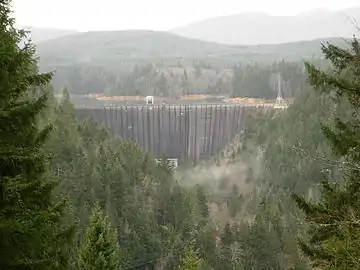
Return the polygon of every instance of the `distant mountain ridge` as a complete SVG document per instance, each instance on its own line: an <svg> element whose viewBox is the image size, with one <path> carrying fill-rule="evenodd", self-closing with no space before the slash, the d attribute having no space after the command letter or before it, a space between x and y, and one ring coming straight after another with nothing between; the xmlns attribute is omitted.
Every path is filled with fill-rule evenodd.
<svg viewBox="0 0 360 270"><path fill-rule="evenodd" d="M263 13L247 13L211 18L201 21L187 24L187 25L170 30L169 32L177 34L186 37L225 44L240 45L275 44L287 43L333 37L341 37L348 38L357 33L357 29L351 22L352 19L359 21L360 17L360 6L339 11L334 11L323 9L316 9L301 13L295 16L274 16Z"/></svg>
<svg viewBox="0 0 360 270"><path fill-rule="evenodd" d="M360 7L355 7L335 12L325 9L316 9L301 13L295 16L274 16L259 12L252 12L211 18L201 21L188 24L171 30L167 32L192 39L231 45L243 45L247 46L252 45L275 44L290 43L320 39L326 39L330 37L339 37L350 38L358 31L351 21L352 18L360 22ZM41 28L29 26L23 28L30 31L32 40L36 44L71 35L80 35L85 33L70 29L61 29ZM110 31L113 32L135 32L141 30L128 30L126 31ZM95 33L91 31L86 33Z"/></svg>
<svg viewBox="0 0 360 270"><path fill-rule="evenodd" d="M330 41L335 44L346 45L344 41L338 38L329 38L275 45L239 46L235 46L186 38L172 33L156 31L131 30L133 31L98 31L72 34L50 39L36 44L37 54L40 58L41 65L50 66L63 66L77 64L88 64L101 63L106 66L123 60L127 60L133 61L137 59L159 59L174 58L201 59L208 58L227 59L231 62L244 61L252 61L262 59L302 59L309 58L320 55L320 44L324 41Z"/></svg>
<svg viewBox="0 0 360 270"><path fill-rule="evenodd" d="M63 36L58 38L45 41L37 44L37 54L43 58L52 59L60 57L59 62L66 61L83 63L101 59L108 59L105 61L110 61L114 59L144 57L189 57L218 55L223 53L234 52L238 50L227 45L185 38L172 33L146 30L132 30L130 31L93 31Z"/></svg>

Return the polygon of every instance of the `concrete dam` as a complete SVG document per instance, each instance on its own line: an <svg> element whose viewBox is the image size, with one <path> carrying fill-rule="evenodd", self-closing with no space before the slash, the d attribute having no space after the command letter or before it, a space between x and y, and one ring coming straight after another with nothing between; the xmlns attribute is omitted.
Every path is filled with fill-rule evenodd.
<svg viewBox="0 0 360 270"><path fill-rule="evenodd" d="M152 154L157 158L171 158L176 159L180 162L186 162L195 163L200 160L207 158L215 154L221 150L238 134L242 132L245 127L247 106L240 104L229 104L213 105L209 104L199 105L190 105L141 105L110 107L106 107L101 109L77 108L77 114L80 119L88 118L90 117L107 129L110 134L129 140L136 142L144 151Z"/></svg>

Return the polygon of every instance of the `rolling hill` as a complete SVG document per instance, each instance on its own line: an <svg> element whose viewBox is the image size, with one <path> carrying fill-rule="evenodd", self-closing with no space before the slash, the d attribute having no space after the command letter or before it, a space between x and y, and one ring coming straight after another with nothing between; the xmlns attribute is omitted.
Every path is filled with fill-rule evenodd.
<svg viewBox="0 0 360 270"><path fill-rule="evenodd" d="M39 43L37 46L37 52L42 61L53 62L58 64L77 63L86 63L102 61L115 61L119 59L152 58L181 57L217 57L229 53L236 53L239 49L226 45L185 38L171 33L141 30L135 30L133 31L105 31L80 33L73 35L69 35Z"/></svg>
<svg viewBox="0 0 360 270"><path fill-rule="evenodd" d="M325 40L329 40L333 43L340 44L346 44L340 38L331 38L274 45L240 46L234 46L186 38L166 32L144 31L136 30L138 31L120 31L98 32L90 32L73 34L60 37L41 42L37 46L37 53L40 58L40 64L47 66L60 66L77 64L86 65L86 64L101 63L105 65L118 62L123 60L130 61L135 61L138 59L164 59L169 58L206 59L221 59L235 61L245 61L267 59L294 59L309 58L320 53L320 43Z"/></svg>
<svg viewBox="0 0 360 270"><path fill-rule="evenodd" d="M195 22L169 31L185 37L226 44L239 44L244 45L267 44L277 44L327 38L330 37L343 37L348 38L353 36L357 31L355 26L351 23L350 19L360 19L360 6L335 12L324 9L313 10L293 16L273 16L262 13L246 13L206 19L202 21Z"/></svg>
<svg viewBox="0 0 360 270"><path fill-rule="evenodd" d="M251 61L256 63L247 67L243 66L240 73L246 75L254 85L246 86L247 91L252 91L247 96L265 96L272 96L273 90L268 87L273 68L280 69L284 72L291 70L294 77L301 78L301 73L297 71L301 63L295 63L293 67L290 63L280 62L274 67L274 62L284 59L288 61L320 56L320 43L328 39L331 43L347 45L340 38L332 38L275 45L235 46L190 39L166 32L142 31L118 31L77 33L56 38L41 42L37 44L37 54L40 58L40 71L56 70L52 83L56 92L60 92L66 86L72 94L104 93L108 95L172 95L179 96L185 93L232 94L232 78L235 64ZM262 65L266 62L272 65Z"/></svg>

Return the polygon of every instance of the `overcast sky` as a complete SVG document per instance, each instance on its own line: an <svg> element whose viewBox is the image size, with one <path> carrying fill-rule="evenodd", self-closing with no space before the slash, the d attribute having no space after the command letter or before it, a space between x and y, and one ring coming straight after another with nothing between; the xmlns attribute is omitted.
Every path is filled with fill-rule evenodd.
<svg viewBox="0 0 360 270"><path fill-rule="evenodd" d="M212 17L252 11L261 12L265 12L272 15L292 15L315 8L341 9L353 6L360 6L360 0L13 0L15 15L18 25L27 26L70 29L74 29L82 31L95 30L151 29L156 30L166 30L192 22Z"/></svg>

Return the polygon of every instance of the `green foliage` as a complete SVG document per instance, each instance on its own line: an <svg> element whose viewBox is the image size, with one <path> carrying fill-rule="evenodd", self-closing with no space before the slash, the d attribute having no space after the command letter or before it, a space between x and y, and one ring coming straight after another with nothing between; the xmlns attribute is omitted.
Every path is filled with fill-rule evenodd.
<svg viewBox="0 0 360 270"><path fill-rule="evenodd" d="M92 205L98 200L101 209L106 212L117 231L117 238L122 250L119 260L122 267L127 268L137 265L143 267L156 265L160 262L170 269L179 265L179 260L185 242L197 239L199 224L207 224L206 207L206 199L204 195L199 197L179 185L173 177L171 169L165 164L157 164L154 158L143 153L138 146L130 142L112 138L95 123L89 120L82 122L77 122L74 108L70 102L66 90L61 102L56 109L53 121L55 130L47 144L46 150L53 155L48 169L59 179L60 183L57 189L58 194L69 194L73 208L73 219L79 221L78 241L83 240ZM199 208L195 204L199 200L204 204ZM201 211L203 215L197 214Z"/></svg>
<svg viewBox="0 0 360 270"><path fill-rule="evenodd" d="M97 204L93 210L89 225L84 239L79 251L78 260L79 270L119 270L119 253L120 249L117 240L116 231L112 228L107 216L103 212Z"/></svg>
<svg viewBox="0 0 360 270"><path fill-rule="evenodd" d="M328 170L333 171L334 167L330 165L334 159L319 127L321 122L327 122L333 109L331 100L306 88L296 99L293 104L285 114L280 115L266 125L269 127L260 131L259 139L267 137L264 143L267 147L264 155L266 170L264 175L271 185L279 186L291 192L298 192L305 193L323 178L323 172ZM326 160L323 159L324 155L328 157Z"/></svg>
<svg viewBox="0 0 360 270"><path fill-rule="evenodd" d="M243 201L243 197L240 193L239 195L239 189L237 185L233 185L232 190L230 196L230 200L229 198L228 205L229 213L232 218L234 218L236 215L241 209Z"/></svg>
<svg viewBox="0 0 360 270"><path fill-rule="evenodd" d="M83 95L91 93L102 93L115 96L124 95L140 95L144 96L148 95L163 96L179 96L188 93L195 93L206 90L210 94L214 94L219 92L226 93L230 90L225 85L231 83L231 71L223 70L217 74L214 69L208 69L198 76L193 72L191 67L175 67L170 64L159 68L155 62L150 64L138 64L133 67L123 66L116 67L108 66L85 66L81 65L67 66L61 66L56 68L57 71L52 82L56 91L59 92L64 87L68 87L72 94ZM53 67L49 67L44 69L49 71Z"/></svg>
<svg viewBox="0 0 360 270"><path fill-rule="evenodd" d="M200 215L206 222L209 217L209 213L208 200L205 191L204 187L197 185L196 191L196 195L198 210Z"/></svg>
<svg viewBox="0 0 360 270"><path fill-rule="evenodd" d="M283 96L285 98L297 96L304 87L306 80L306 75L303 70L303 62L288 62L282 61L280 62L276 62L271 65L263 65L256 63L255 64L239 65L235 68L232 84L233 84L233 89L231 95L234 97L250 97L259 98L276 99L278 92L278 88L280 88Z"/></svg>
<svg viewBox="0 0 360 270"><path fill-rule="evenodd" d="M194 40L167 33L146 31L114 31L102 32L78 33L39 43L37 49L42 70L57 70L53 80L54 89L59 93L63 87L68 87L73 94L104 93L110 95L140 95L177 96L189 93L198 94L216 94L246 97L277 98L274 83L276 77L280 74L282 89L285 97L294 97L304 87L306 76L303 67L302 59L308 59L313 57L314 52L320 52L318 46L320 41L310 41L301 43L239 47ZM339 43L339 39L333 41Z"/></svg>
<svg viewBox="0 0 360 270"><path fill-rule="evenodd" d="M282 44L247 46L233 46L186 38L166 32L136 30L134 31L96 31L85 33L79 33L49 40L37 44L37 50L42 62L47 66L51 65L68 66L81 62L88 62L84 65L101 66L110 66L116 63L123 62L132 64L141 62L159 60L165 62L170 59L177 65L180 59L188 59L191 63L195 60L200 60L216 62L231 64L241 62L245 63L252 61L261 62L266 61L270 62L274 61L278 61L284 58L294 60L311 59L314 55L319 56L322 54L319 48L320 42L324 39ZM340 38L334 38L330 40L338 45L346 43Z"/></svg>
<svg viewBox="0 0 360 270"><path fill-rule="evenodd" d="M250 194L242 194L242 189L236 185L224 185L220 193L226 197L219 200L218 194L213 194L204 186L186 188L176 181L166 164L157 164L151 156L145 154L133 143L112 138L96 124L91 121L78 122L68 94L64 92L63 99L55 111L54 122L55 131L47 145L47 151L54 154L48 168L61 182L56 192L70 195L73 207L73 218L80 221L78 240L84 238L84 234L93 203L98 200L100 205L116 228L122 252L120 262L124 268L166 267L172 269L181 265L181 258L184 258L184 246L190 242L196 243L197 256L204 262L203 268L219 270L230 269L305 269L305 265L296 246L295 236L302 228L299 223L301 217L290 197L291 191L312 192L313 186L319 182L317 178L321 176L321 171L329 168L324 164L310 160L304 161L303 154L292 150L291 146L302 147L311 154L328 151L321 133L318 127L321 120L326 118L333 108L328 99L305 89L286 112L280 114L251 112L244 137L245 141L241 154L250 156L255 155L254 145L263 151L263 170L250 166L246 171L247 183L258 187ZM214 216L209 206L223 202L228 215L228 224L214 224L211 220Z"/></svg>
<svg viewBox="0 0 360 270"><path fill-rule="evenodd" d="M183 256L180 261L181 262L181 266L177 269L182 270L197 270L202 269L202 268L204 265L204 260L200 258L199 253L195 248L194 244L190 244L186 249Z"/></svg>
<svg viewBox="0 0 360 270"><path fill-rule="evenodd" d="M358 269L359 243L358 221L360 201L358 180L359 146L359 119L356 109L359 105L359 43L354 39L350 52L331 45L322 47L325 55L333 63L333 70L326 73L306 63L311 84L328 92L332 89L341 101L335 108L329 95L313 93L305 85L306 74L302 63L280 61L269 65L257 64L237 65L230 87L232 72L227 67L240 59L248 59L245 54L256 48L243 48L186 40L172 35L142 32L81 34L47 42L38 47L45 68L62 65L53 81L56 89L68 84L72 93L84 94L98 92L113 95L139 95L150 94L165 96L207 92L251 97L276 98L279 77L282 92L285 97L297 96L294 103L285 113L250 111L242 144L235 152L245 157L240 162L245 169L216 180L218 184L213 190L206 185L186 186L177 180L166 163L158 163L133 143L109 136L105 130L91 120L79 122L67 89L58 104L51 96L52 88L47 85L53 74L38 74L33 45L23 44L24 32L14 29L9 13L9 0L0 2L0 138L1 142L0 197L0 269L116 269L120 265L126 269L276 269L308 269L296 245L295 235L303 232L303 215L289 196L293 192L305 195L294 195L297 204L304 212L309 228L307 237L299 242L301 249L317 265L324 269ZM322 131L318 128L334 111L337 117L333 128L323 123ZM332 178L342 175L344 181L321 181L324 171ZM75 221L79 224L76 236L77 245L72 249L71 240ZM102 48L108 38L122 41L113 43L105 55ZM84 59L85 52L89 64L75 65L73 60ZM320 202L315 204L319 182L322 186ZM160 47L147 42L149 37L155 37ZM67 208L64 193L70 197L71 209ZM275 48L260 46L255 51L271 50ZM333 154L325 142L325 138L331 142ZM120 50L130 54L112 56ZM134 54L138 62L131 71L129 66L134 64ZM175 56L185 56L189 57L180 61ZM223 216L218 223L216 211ZM233 156L233 168L239 160ZM226 55L208 58L209 54ZM262 161L251 161L254 155ZM314 155L327 157L311 159ZM162 59L167 53L170 59Z"/></svg>
<svg viewBox="0 0 360 270"><path fill-rule="evenodd" d="M44 87L51 79L52 74L38 74L34 46L26 41L20 49L19 45L25 40L25 32L14 28L14 21L11 17L10 0L0 1L0 138L1 142L0 151L1 166L0 173L0 250L0 269L67 269L73 229L71 225L67 224L63 226L63 218L67 209L67 201L63 198L58 200L52 195L56 182L50 180L46 172L46 162L47 158L43 150L43 146L46 141L51 130L51 126L46 125L43 129L40 128L39 121L47 106L49 92L44 91Z"/></svg>
<svg viewBox="0 0 360 270"><path fill-rule="evenodd" d="M329 44L323 45L322 49L325 56L332 64L332 71L325 72L308 63L306 64L312 86L329 95L335 93L339 105L336 110L334 127L322 124L323 133L330 144L334 154L341 157L342 162L337 164L339 170L342 170L342 179L334 182L331 178L323 179L321 194L319 202L306 201L304 197L299 195L293 195L299 207L305 214L309 229L306 239L300 239L300 245L303 251L311 260L314 265L326 269L355 269L359 268L358 260L360 247L358 222L360 213L359 166L359 133L359 117L358 110L360 98L360 87L359 83L360 71L358 63L360 58L359 41L355 37L349 49L345 49ZM347 101L346 113L344 115L342 104Z"/></svg>
<svg viewBox="0 0 360 270"><path fill-rule="evenodd" d="M298 95L288 110L280 112L253 110L248 111L246 129L243 135L243 145L230 164L221 165L231 168L237 166L247 167L243 171L228 175L216 180L218 185L213 193L208 195L208 201L213 204L226 204L226 208L217 207L221 217L226 210L228 216L222 220L226 225L219 228L221 241L216 250L216 255L210 254L217 260L205 259L216 269L272 269L307 269L306 261L301 255L296 243L296 235L302 233L304 228L302 224L303 216L291 198L291 192L300 192L310 198L317 199L318 185L325 172L335 173L332 165L337 159L330 155L330 150L319 127L321 122L326 121L334 109L330 98L315 93L306 87ZM244 179L247 187L243 190L244 183L238 178ZM213 250L210 244L206 247L209 252ZM321 159L324 155L329 157L325 160ZM217 192L222 194L220 198Z"/></svg>

